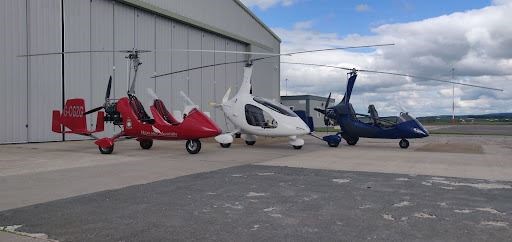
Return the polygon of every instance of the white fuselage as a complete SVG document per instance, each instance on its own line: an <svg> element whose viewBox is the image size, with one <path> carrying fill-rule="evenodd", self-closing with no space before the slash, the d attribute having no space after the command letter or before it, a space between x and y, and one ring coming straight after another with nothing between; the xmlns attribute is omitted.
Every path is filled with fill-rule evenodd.
<svg viewBox="0 0 512 242"><path fill-rule="evenodd" d="M241 133L263 136L281 137L282 136L286 137L293 136L305 135L310 133L310 129L303 121L300 117L283 114L267 106L255 101L253 95L248 94L237 95L222 105L222 109L228 119L239 129ZM260 109L264 115L264 125L259 122L255 122L245 115L251 115L247 109L246 105L250 105ZM281 105L279 104L268 100L264 100L276 106Z"/></svg>

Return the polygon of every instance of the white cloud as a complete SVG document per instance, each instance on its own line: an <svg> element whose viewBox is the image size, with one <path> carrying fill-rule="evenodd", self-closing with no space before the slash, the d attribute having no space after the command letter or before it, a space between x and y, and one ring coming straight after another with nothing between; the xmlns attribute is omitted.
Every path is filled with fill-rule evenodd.
<svg viewBox="0 0 512 242"><path fill-rule="evenodd" d="M360 4L356 6L355 9L358 12L367 12L371 10L370 6L367 4Z"/></svg>
<svg viewBox="0 0 512 242"><path fill-rule="evenodd" d="M344 51L315 53L288 57L282 57L282 61L303 62L395 72L446 79L451 79L450 70L455 67L457 81L487 86L503 88L506 92L494 92L476 88L456 87L456 113L512 112L512 45L512 29L509 25L512 21L512 1L501 0L486 8L436 17L415 22L383 25L372 30L373 34L368 36L352 35L342 37L334 33L324 33L315 31L302 23L298 24L292 29L275 28L274 30L283 40L282 53L304 50L340 46L383 43L396 43L396 46L378 48L370 52L350 52ZM400 110L400 105L418 116L451 113L451 85L435 82L392 76L368 74L361 72L357 80L353 102L359 112L366 112L367 105L375 103L381 114L394 114ZM281 80L289 79L289 93L302 94L312 94L325 96L332 91L335 97L340 98L344 91L346 80L346 71L324 68L300 66L282 64Z"/></svg>
<svg viewBox="0 0 512 242"><path fill-rule="evenodd" d="M259 7L260 9L265 10L276 5L286 6L290 6L292 5L297 1L295 0L240 0L248 7Z"/></svg>
<svg viewBox="0 0 512 242"><path fill-rule="evenodd" d="M312 20L307 20L309 21L304 21L298 22L294 24L294 29L311 29L313 27L314 21Z"/></svg>

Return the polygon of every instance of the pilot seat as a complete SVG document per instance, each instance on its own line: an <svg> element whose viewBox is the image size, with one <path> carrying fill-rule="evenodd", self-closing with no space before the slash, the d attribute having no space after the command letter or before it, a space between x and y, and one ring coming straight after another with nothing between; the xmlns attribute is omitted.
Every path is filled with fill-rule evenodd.
<svg viewBox="0 0 512 242"><path fill-rule="evenodd" d="M155 99L153 105L156 109L162 118L167 122L172 125L177 125L181 123L175 119L169 112L166 108L163 102L159 99Z"/></svg>
<svg viewBox="0 0 512 242"><path fill-rule="evenodd" d="M374 105L372 104L368 106L368 112L374 124L374 125L378 126L379 124L379 118L378 113Z"/></svg>

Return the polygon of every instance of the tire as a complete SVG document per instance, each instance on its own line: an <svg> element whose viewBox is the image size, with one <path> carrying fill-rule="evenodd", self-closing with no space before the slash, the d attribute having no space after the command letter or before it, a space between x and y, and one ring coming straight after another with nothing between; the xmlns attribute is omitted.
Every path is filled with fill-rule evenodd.
<svg viewBox="0 0 512 242"><path fill-rule="evenodd" d="M328 143L329 147L334 147L334 148L339 146L339 143Z"/></svg>
<svg viewBox="0 0 512 242"><path fill-rule="evenodd" d="M301 146L294 146L293 147L295 150L299 150L303 147Z"/></svg>
<svg viewBox="0 0 512 242"><path fill-rule="evenodd" d="M359 139L359 137L344 137L344 138L346 141L348 145L352 146L356 145Z"/></svg>
<svg viewBox="0 0 512 242"><path fill-rule="evenodd" d="M400 140L399 144L400 148L405 149L407 149L409 146L410 145L408 140L404 139Z"/></svg>
<svg viewBox="0 0 512 242"><path fill-rule="evenodd" d="M198 140L188 140L186 143L186 148L188 152L188 153L193 154L198 154L201 149L201 142Z"/></svg>
<svg viewBox="0 0 512 242"><path fill-rule="evenodd" d="M229 148L231 145L231 143L220 143L220 146L223 148Z"/></svg>
<svg viewBox="0 0 512 242"><path fill-rule="evenodd" d="M98 148L101 154L112 154L113 150L114 150L114 146L113 145L107 148L103 148L100 146L98 146Z"/></svg>
<svg viewBox="0 0 512 242"><path fill-rule="evenodd" d="M141 140L139 143L141 148L147 150L151 148L153 144L153 140L149 140L151 139L147 140Z"/></svg>
<svg viewBox="0 0 512 242"><path fill-rule="evenodd" d="M246 144L250 146L252 146L257 142L255 141L245 141Z"/></svg>

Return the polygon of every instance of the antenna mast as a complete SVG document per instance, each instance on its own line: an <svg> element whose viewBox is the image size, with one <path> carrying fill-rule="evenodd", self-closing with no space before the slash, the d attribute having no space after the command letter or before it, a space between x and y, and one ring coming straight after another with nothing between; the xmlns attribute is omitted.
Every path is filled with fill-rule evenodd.
<svg viewBox="0 0 512 242"><path fill-rule="evenodd" d="M457 123L455 121L455 84L452 84L452 124L453 124ZM452 77L452 81L455 81L454 77L454 73L455 69L453 67L451 70Z"/></svg>

